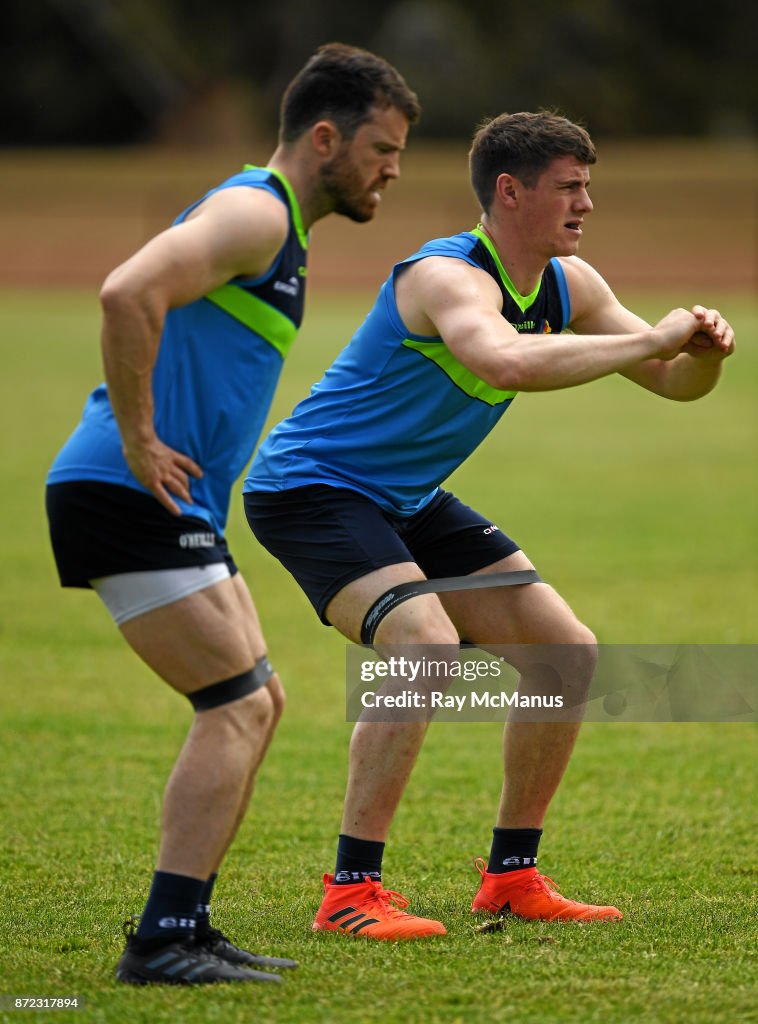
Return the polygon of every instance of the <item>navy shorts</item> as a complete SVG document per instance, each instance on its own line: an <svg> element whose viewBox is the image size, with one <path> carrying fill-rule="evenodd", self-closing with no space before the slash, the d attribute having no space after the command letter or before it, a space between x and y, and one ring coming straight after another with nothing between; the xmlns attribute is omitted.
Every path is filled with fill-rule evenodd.
<svg viewBox="0 0 758 1024"><path fill-rule="evenodd" d="M333 597L347 584L383 566L414 561L429 579L470 574L518 551L519 546L490 521L459 501L454 495L440 489L431 502L411 517L396 517L384 511L368 497L352 490L317 484L276 492L253 492L244 494L246 515L251 528L259 542L284 565L300 585L324 623L329 624L323 613Z"/></svg>
<svg viewBox="0 0 758 1024"><path fill-rule="evenodd" d="M238 571L224 538L215 533L203 518L191 516L174 516L151 495L128 487L95 481L78 481L49 485L46 490L46 505L52 547L62 587L88 588L89 580L123 573L192 567L225 562L232 576Z"/></svg>

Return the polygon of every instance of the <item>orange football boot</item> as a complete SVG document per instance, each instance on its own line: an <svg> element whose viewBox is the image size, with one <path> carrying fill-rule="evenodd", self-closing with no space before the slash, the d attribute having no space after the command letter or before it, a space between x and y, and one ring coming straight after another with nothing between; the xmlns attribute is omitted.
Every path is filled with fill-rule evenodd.
<svg viewBox="0 0 758 1024"><path fill-rule="evenodd" d="M323 877L325 892L323 900L312 926L313 931L328 930L380 940L408 940L446 934L445 926L440 922L415 916L404 912L404 908L408 906L408 900L399 893L383 889L381 883L365 876L362 883L342 885L334 884L334 876L326 873Z"/></svg>
<svg viewBox="0 0 758 1024"><path fill-rule="evenodd" d="M611 906L598 906L567 899L560 894L555 883L532 867L500 874L487 872L485 858L477 858L474 863L481 876L481 886L473 901L471 909L472 913L482 912L497 915L508 913L527 920L563 921L568 920L581 922L592 921L620 921L623 916L619 910Z"/></svg>

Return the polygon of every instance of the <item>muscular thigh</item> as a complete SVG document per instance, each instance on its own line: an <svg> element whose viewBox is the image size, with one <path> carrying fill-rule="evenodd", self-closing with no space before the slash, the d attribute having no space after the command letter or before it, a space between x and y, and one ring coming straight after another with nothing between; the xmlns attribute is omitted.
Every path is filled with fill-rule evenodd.
<svg viewBox="0 0 758 1024"><path fill-rule="evenodd" d="M241 574L232 577L177 601L131 619L121 625L122 634L133 649L158 675L180 692L187 693L204 686L246 672L266 651L255 607Z"/></svg>
<svg viewBox="0 0 758 1024"><path fill-rule="evenodd" d="M354 643L361 643L361 628L365 615L375 602L399 584L426 578L414 562L403 562L376 570L344 586L326 606L326 619ZM393 609L381 621L377 627L375 641L380 646L395 644L457 643L457 635L436 594L418 595Z"/></svg>
<svg viewBox="0 0 758 1024"><path fill-rule="evenodd" d="M548 644L591 643L593 639L589 631L580 623L567 603L549 584L542 582L528 585L496 587L490 590L464 591L440 595L442 603L462 638L477 644ZM535 567L521 550L478 571L475 575L530 569Z"/></svg>

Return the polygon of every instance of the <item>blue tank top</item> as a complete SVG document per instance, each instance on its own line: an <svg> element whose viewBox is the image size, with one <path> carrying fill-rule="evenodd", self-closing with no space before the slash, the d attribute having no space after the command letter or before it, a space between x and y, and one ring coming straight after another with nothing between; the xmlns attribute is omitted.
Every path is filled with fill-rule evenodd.
<svg viewBox="0 0 758 1024"><path fill-rule="evenodd" d="M296 197L283 175L268 168L247 167L183 211L174 223L179 224L208 196L221 189L240 186L264 189L279 198L289 210L290 233L269 270L256 279L235 279L201 299L167 313L152 381L157 435L164 443L196 460L205 473L201 480L191 479L192 506L176 499L183 512L203 518L221 535L227 518L231 487L251 457L269 409L285 357L301 323L304 309L308 237L304 230ZM80 423L57 456L48 474L48 484L83 480L109 482L145 491L130 471L122 453L120 436L105 385L101 385L88 397Z"/></svg>
<svg viewBox="0 0 758 1024"><path fill-rule="evenodd" d="M273 492L316 483L349 488L364 494L393 515L412 515L432 499L439 485L475 450L508 408L516 393L494 389L460 363L439 337L418 336L408 331L400 317L395 300L394 279L406 264L431 256L458 258L489 273L498 284L503 296L503 315L520 333L533 334L564 330L570 319L569 295L563 270L557 259L550 260L534 293L520 297L503 267L492 242L481 228L430 242L410 258L396 265L381 289L375 305L346 348L289 417L275 427L260 446L244 485L244 491Z"/></svg>

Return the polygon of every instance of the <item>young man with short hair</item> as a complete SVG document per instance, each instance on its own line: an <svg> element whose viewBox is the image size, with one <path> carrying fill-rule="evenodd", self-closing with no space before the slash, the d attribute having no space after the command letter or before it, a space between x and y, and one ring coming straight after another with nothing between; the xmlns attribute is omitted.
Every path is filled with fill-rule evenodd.
<svg viewBox="0 0 758 1024"><path fill-rule="evenodd" d="M394 267L371 313L310 395L263 441L244 486L247 517L257 538L295 576L321 618L350 640L397 652L404 645L446 645L456 652L460 639L478 645L511 645L509 659L521 674L523 687L542 685L546 672L560 675L568 705L582 709L597 659L594 636L553 588L540 580L526 554L489 519L470 509L440 486L491 431L518 393L578 386L616 372L656 394L678 401L697 399L717 385L723 361L734 349L733 329L717 310L702 306L673 310L653 327L622 306L600 275L577 255L585 219L593 210L587 187L596 152L587 131L562 117L545 112L500 115L477 131L470 154L471 179L483 211L479 227L434 241ZM361 721L353 731L346 798L334 874L325 876L325 896L313 927L380 939L408 939L444 934L443 924L404 912L405 901L381 887L381 862L388 830L423 741L425 721ZM619 910L565 899L535 867L546 811L567 767L579 731L580 713L557 721L526 721L515 713L505 725L504 784L489 856L471 911L497 913L505 909L526 919L618 921ZM516 585L423 592L404 602L420 580L515 573Z"/></svg>

